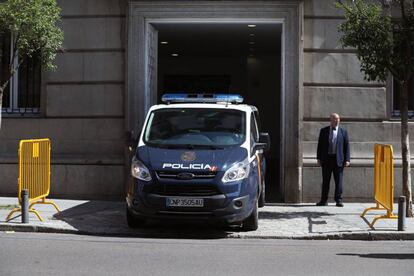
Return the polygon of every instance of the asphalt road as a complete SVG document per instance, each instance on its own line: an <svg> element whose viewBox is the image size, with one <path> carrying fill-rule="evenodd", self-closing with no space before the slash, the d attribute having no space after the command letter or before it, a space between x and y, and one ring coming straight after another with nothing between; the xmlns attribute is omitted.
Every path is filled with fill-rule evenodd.
<svg viewBox="0 0 414 276"><path fill-rule="evenodd" d="M86 236L77 235L22 233L4 233L0 234L0 275L165 275L333 275L414 275L414 241L312 241L255 239L153 239Z"/></svg>

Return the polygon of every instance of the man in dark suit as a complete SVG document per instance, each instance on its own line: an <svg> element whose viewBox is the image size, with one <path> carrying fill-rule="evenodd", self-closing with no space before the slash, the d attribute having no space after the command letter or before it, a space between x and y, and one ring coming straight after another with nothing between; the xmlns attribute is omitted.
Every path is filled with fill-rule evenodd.
<svg viewBox="0 0 414 276"><path fill-rule="evenodd" d="M317 149L317 159L318 163L322 168L322 176L323 178L321 200L315 205L320 206L326 206L328 198L331 175L333 174L335 185L335 196L336 206L343 207L342 196L342 183L344 167L348 167L350 164L350 154L349 141L347 131L339 126L340 118L338 114L334 113L330 115L330 126L325 127L320 130Z"/></svg>

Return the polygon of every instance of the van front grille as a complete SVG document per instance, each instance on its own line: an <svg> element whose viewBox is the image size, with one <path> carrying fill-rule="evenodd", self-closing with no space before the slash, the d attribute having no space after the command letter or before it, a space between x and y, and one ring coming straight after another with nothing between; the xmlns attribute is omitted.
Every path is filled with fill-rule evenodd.
<svg viewBox="0 0 414 276"><path fill-rule="evenodd" d="M211 179L215 177L217 173L218 172L211 172L207 171L197 172L192 171L192 172L172 171L156 171L157 174L159 178L166 179L180 179L184 180L199 179Z"/></svg>
<svg viewBox="0 0 414 276"><path fill-rule="evenodd" d="M215 186L209 185L194 185L196 184L188 185L175 185L167 184L165 185L158 185L150 187L144 187L144 192L152 193L154 194L166 196L210 196L214 195L223 194Z"/></svg>

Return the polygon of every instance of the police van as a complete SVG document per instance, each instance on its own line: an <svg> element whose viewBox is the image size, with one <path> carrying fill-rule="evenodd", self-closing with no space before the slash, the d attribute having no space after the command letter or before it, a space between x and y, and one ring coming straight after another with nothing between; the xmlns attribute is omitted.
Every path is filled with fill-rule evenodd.
<svg viewBox="0 0 414 276"><path fill-rule="evenodd" d="M131 179L127 195L127 222L130 227L140 227L149 219L203 219L220 221L230 225L240 225L243 230L249 231L258 229L258 208L265 205L265 175L266 167L263 152L269 149L270 143L269 134L260 132L258 111L256 107L242 103L243 99L240 95L232 94L165 94L162 98L163 103L151 107L146 118L131 165Z"/></svg>

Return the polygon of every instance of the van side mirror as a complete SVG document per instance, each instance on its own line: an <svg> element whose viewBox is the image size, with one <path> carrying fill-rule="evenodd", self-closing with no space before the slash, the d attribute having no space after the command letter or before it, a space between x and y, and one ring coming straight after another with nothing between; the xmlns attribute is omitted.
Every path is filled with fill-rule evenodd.
<svg viewBox="0 0 414 276"><path fill-rule="evenodd" d="M260 150L268 151L270 148L270 137L268 133L260 133L259 140L259 142L254 144L252 152L252 155L255 151Z"/></svg>
<svg viewBox="0 0 414 276"><path fill-rule="evenodd" d="M259 138L259 144L264 144L262 149L266 151L268 151L270 148L271 143L270 138L270 137L269 133L260 133Z"/></svg>

